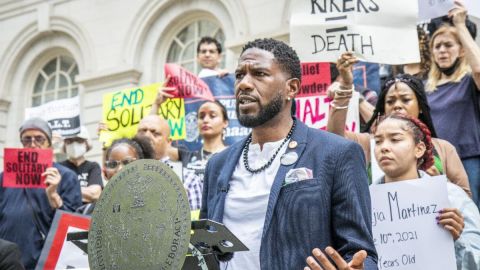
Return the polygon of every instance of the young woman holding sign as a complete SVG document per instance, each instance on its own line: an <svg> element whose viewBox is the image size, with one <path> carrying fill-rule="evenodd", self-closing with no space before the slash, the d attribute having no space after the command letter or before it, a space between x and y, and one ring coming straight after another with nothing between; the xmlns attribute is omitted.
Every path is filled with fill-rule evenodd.
<svg viewBox="0 0 480 270"><path fill-rule="evenodd" d="M364 131L367 132L375 130L377 119L383 116L389 115L394 112L400 112L419 119L426 124L432 135L432 139L434 147L433 152L435 163L425 171L431 175L445 174L451 182L460 186L470 195L471 194L467 176L459 157L454 147L447 141L435 138L436 136L435 129L432 123L429 106L424 89L423 84L419 79L407 74L401 74L395 78L386 81L379 96L372 118L368 122ZM334 98L328 121L327 128L329 131L355 141L361 145L364 151L369 171L373 176L373 180L378 179L377 175L382 173L379 168L373 157L373 141L371 137L368 133L354 133L345 131L345 125L347 112L346 109L350 100L353 84L352 65L358 61L353 54L346 52L337 60L337 67L342 78L341 86L341 90L335 92Z"/></svg>
<svg viewBox="0 0 480 270"><path fill-rule="evenodd" d="M434 162L432 154L433 150L433 145L429 128L419 120L406 115L392 114L378 124L375 134L375 157L381 168L385 172L385 176L380 179L379 183L390 183L399 181L431 178L423 170L430 168ZM437 224L450 232L454 241L457 269L462 270L480 269L480 214L474 203L460 187L451 183L447 183L448 198L452 207L440 210L436 220ZM360 250L348 265L340 256L336 256L336 251L328 246L325 251L336 265L336 268L319 249L314 249L312 253L316 259L308 257L306 261L309 267L304 268L314 270L329 269L363 269L361 262L366 253Z"/></svg>
<svg viewBox="0 0 480 270"><path fill-rule="evenodd" d="M430 168L434 161L432 153L434 147L428 127L418 119L403 115L393 114L379 124L375 133L375 157L381 169L385 172L385 176L381 178L380 183L387 183L420 178L425 180L431 177L423 171ZM455 249L457 265L457 269L480 269L480 215L478 209L474 203L460 187L447 182L448 197L452 207L440 210L437 219L438 224L450 232L455 242Z"/></svg>

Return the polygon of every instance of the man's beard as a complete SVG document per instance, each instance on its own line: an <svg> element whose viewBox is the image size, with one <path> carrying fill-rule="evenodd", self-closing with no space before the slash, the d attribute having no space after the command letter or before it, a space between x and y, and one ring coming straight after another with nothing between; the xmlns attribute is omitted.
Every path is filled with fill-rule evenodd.
<svg viewBox="0 0 480 270"><path fill-rule="evenodd" d="M264 106L262 106L259 102L260 110L256 116L248 115L241 115L239 111L239 102L236 103L236 113L239 123L243 126L253 128L261 125L265 123L276 116L281 110L283 106L283 100L281 95L277 94L269 103Z"/></svg>

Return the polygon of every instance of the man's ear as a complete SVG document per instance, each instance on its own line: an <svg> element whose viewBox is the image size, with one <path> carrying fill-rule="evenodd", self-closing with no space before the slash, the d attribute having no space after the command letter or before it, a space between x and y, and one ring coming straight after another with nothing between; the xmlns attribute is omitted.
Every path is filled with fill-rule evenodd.
<svg viewBox="0 0 480 270"><path fill-rule="evenodd" d="M299 92L301 83L299 79L297 78L292 78L288 80L287 79L286 85L287 83L287 96L291 98L292 99L296 97L296 96Z"/></svg>
<svg viewBox="0 0 480 270"><path fill-rule="evenodd" d="M424 155L426 150L426 146L425 146L424 142L420 142L416 144L415 149L415 156L418 160L419 159Z"/></svg>

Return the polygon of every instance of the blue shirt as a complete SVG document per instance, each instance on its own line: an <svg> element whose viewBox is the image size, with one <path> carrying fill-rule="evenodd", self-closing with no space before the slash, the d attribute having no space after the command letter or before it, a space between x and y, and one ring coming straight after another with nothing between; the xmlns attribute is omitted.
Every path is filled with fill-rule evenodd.
<svg viewBox="0 0 480 270"><path fill-rule="evenodd" d="M0 175L0 238L16 243L19 247L22 253L22 262L27 270L35 268L37 261L42 250L45 238L50 228L55 212L55 210L49 204L45 189L3 188L3 171ZM57 191L63 201L62 210L73 211L82 205L80 185L74 172L54 162L53 167L58 169L61 175L61 180L57 188Z"/></svg>
<svg viewBox="0 0 480 270"><path fill-rule="evenodd" d="M461 158L466 158L480 156L480 115L474 101L474 96L473 92L478 90L470 74L466 74L460 82L448 82L437 87L437 90L427 96L432 119L438 138L446 140L455 146L458 153Z"/></svg>

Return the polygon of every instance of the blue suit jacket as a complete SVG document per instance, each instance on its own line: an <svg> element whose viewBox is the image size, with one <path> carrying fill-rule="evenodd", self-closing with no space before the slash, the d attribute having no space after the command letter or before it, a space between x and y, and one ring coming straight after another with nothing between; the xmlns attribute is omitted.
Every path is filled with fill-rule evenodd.
<svg viewBox="0 0 480 270"><path fill-rule="evenodd" d="M377 256L372 237L370 196L363 152L359 145L333 134L310 128L297 120L297 125L290 141L297 141L298 145L295 149L288 148L287 152L295 151L299 157L296 163L289 165L280 165L271 189L264 225L260 251L260 264L262 269L302 269L306 265L305 260L311 253L312 249L317 247L323 250L329 245L335 248L349 262L354 253L362 249L366 250L368 254L365 264L365 269L377 269ZM226 197L233 172L241 156L245 141L244 139L212 157L206 167L202 206L200 217L222 222ZM290 169L307 167L312 170L314 178L284 185L285 176Z"/></svg>

